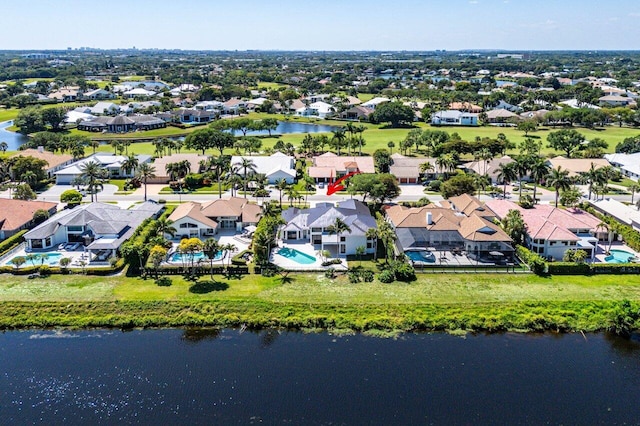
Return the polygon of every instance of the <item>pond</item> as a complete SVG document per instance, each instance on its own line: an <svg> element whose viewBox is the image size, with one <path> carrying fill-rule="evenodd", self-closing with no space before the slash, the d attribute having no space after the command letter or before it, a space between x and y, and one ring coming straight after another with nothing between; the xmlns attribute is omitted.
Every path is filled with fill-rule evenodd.
<svg viewBox="0 0 640 426"><path fill-rule="evenodd" d="M167 329L163 330L107 331L9 331L0 335L1 368L0 381L0 424L121 424L126 423L169 424L431 424L637 424L640 414L637 398L640 388L640 343L600 334L536 335L507 334L455 336L443 334L405 334L396 339L381 339L357 335L338 337L326 333L312 334L267 330L256 332L227 329Z"/></svg>
<svg viewBox="0 0 640 426"><path fill-rule="evenodd" d="M319 124L308 124L301 122L279 121L276 129L272 131L272 134L277 135L301 133L312 133L331 132L339 128L338 126ZM251 131L247 132L247 136L255 136L268 135L269 131ZM241 136L242 132L236 130L235 135L237 136Z"/></svg>
<svg viewBox="0 0 640 426"><path fill-rule="evenodd" d="M8 150L13 151L18 150L19 147L28 141L28 137L25 136L19 133L13 132L6 130L9 127L13 125L13 121L6 121L0 123L0 142L5 141L8 145Z"/></svg>

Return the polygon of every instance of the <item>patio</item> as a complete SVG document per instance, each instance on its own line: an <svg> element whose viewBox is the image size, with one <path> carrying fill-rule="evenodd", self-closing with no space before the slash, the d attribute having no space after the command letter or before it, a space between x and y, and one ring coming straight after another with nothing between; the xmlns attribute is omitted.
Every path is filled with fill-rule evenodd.
<svg viewBox="0 0 640 426"><path fill-rule="evenodd" d="M608 262L604 259L607 257L606 250L609 249L609 243L599 243L596 248L595 263L611 263L613 262ZM635 251L625 244L620 242L612 242L610 249L613 250L625 251L636 257L638 259L640 259L640 253Z"/></svg>
<svg viewBox="0 0 640 426"><path fill-rule="evenodd" d="M231 244L235 246L237 250L231 253L226 250L222 258L213 261L213 265L219 265L228 264L230 261L229 257L232 257L239 253L248 249L252 240L247 237L247 233L239 233L234 230L227 229L219 231L216 235L211 237L215 239L221 245L227 245ZM172 265L182 265L182 260L174 261L170 260L172 255L178 252L179 239L174 238L172 241L172 248L169 250L166 263ZM204 257L204 262L208 263L210 262L208 258Z"/></svg>
<svg viewBox="0 0 640 426"><path fill-rule="evenodd" d="M326 270L330 268L338 270L348 270L348 265L345 258L341 258L341 263L327 266L322 266L323 260L317 253L317 251L313 245L309 243L286 243L279 240L275 248L271 252L269 261L274 264L284 269L297 271Z"/></svg>
<svg viewBox="0 0 640 426"><path fill-rule="evenodd" d="M73 250L63 249L51 250L27 251L25 246L21 245L18 249L8 253L4 257L0 262L1 266L14 266L10 261L17 257L24 257L27 261L21 266L39 266L43 264L47 264L53 267L59 267L59 260L63 258L70 258L71 261L68 267L73 268L79 268L83 267L83 261L86 268L109 266L108 259L103 259L84 250L82 244Z"/></svg>
<svg viewBox="0 0 640 426"><path fill-rule="evenodd" d="M494 256L486 257L482 257L478 259L466 252L461 250L438 250L434 248L429 248L426 252L431 252L435 258L435 262L425 262L409 260L414 267L423 268L432 266L437 267L447 266L454 267L496 266L513 266L515 262L511 260L505 259L504 255L500 256L501 252L496 252ZM410 249L406 251L414 251Z"/></svg>

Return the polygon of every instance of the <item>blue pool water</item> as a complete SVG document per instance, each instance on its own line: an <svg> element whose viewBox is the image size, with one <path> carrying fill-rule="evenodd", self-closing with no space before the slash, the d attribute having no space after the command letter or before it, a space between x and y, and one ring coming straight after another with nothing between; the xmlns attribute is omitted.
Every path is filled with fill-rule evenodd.
<svg viewBox="0 0 640 426"><path fill-rule="evenodd" d="M404 253L408 258L415 262L435 263L435 257L433 253L426 251L408 251Z"/></svg>
<svg viewBox="0 0 640 426"><path fill-rule="evenodd" d="M183 255L178 252L174 252L170 257L169 262L183 262ZM202 259L207 261L209 260L206 255L202 252L196 252L194 255L194 261L197 262ZM222 259L224 255L224 251L218 251L214 257L214 261ZM190 260L189 255L185 255L184 261Z"/></svg>
<svg viewBox="0 0 640 426"><path fill-rule="evenodd" d="M294 262L305 265L315 263L317 259L314 257L294 249L286 248L287 247L279 249L277 253L281 256L294 261Z"/></svg>
<svg viewBox="0 0 640 426"><path fill-rule="evenodd" d="M34 253L35 258L33 260L29 259L25 262L24 266L38 266L44 264L52 266L58 265L60 260L63 256L63 254L59 252L52 252L50 253ZM43 263L42 261L42 256L47 256ZM9 262L10 265L15 257L14 257Z"/></svg>
<svg viewBox="0 0 640 426"><path fill-rule="evenodd" d="M604 258L607 263L629 263L630 259L635 257L633 253L622 250L612 249L614 250L610 250L610 255Z"/></svg>

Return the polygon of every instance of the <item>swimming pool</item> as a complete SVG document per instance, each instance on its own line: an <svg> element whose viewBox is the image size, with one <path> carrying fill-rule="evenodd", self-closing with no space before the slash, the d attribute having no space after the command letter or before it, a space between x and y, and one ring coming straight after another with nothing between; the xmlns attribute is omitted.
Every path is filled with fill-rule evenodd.
<svg viewBox="0 0 640 426"><path fill-rule="evenodd" d="M406 251L404 254L410 259L415 262L431 263L435 263L435 256L432 252L428 251L419 251L413 250L415 251Z"/></svg>
<svg viewBox="0 0 640 426"><path fill-rule="evenodd" d="M623 250L615 249L611 249L609 255L604 258L607 263L629 263L635 256L634 254Z"/></svg>
<svg viewBox="0 0 640 426"><path fill-rule="evenodd" d="M58 265L60 260L63 256L63 254L59 252L52 252L48 253L34 253L28 254L24 256L17 256L11 259L7 264L12 264L12 261L17 257L23 257L26 259L25 266L38 266L44 264L51 266L55 266ZM42 260L44 256L44 261Z"/></svg>
<svg viewBox="0 0 640 426"><path fill-rule="evenodd" d="M183 262L183 254L179 252L175 252L170 256L169 261L172 262ZM194 262L198 262L199 260L210 261L207 257L204 252L196 252L193 258ZM214 257L213 261L221 260L224 256L224 251L218 251ZM190 261L190 255L186 254L185 253L184 258L185 261Z"/></svg>
<svg viewBox="0 0 640 426"><path fill-rule="evenodd" d="M279 249L277 253L278 254L283 257L291 260L297 263L305 265L315 263L317 259L314 257L294 249L284 247Z"/></svg>

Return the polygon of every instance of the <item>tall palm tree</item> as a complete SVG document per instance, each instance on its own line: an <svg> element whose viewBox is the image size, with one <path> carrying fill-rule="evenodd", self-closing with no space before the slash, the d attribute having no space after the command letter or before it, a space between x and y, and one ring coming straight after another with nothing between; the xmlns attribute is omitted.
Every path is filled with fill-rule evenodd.
<svg viewBox="0 0 640 426"><path fill-rule="evenodd" d="M427 176L426 176L428 171L430 171L434 170L434 166L432 163L428 162L424 162L419 165L420 173L425 174L424 178L425 178L426 181Z"/></svg>
<svg viewBox="0 0 640 426"><path fill-rule="evenodd" d="M156 178L155 171L156 171L155 167L147 163L143 163L137 168L137 172L136 177L141 180L144 186L144 201L147 201L147 182L149 178Z"/></svg>
<svg viewBox="0 0 640 426"><path fill-rule="evenodd" d="M558 207L559 194L561 190L563 191L568 190L571 186L571 181L568 170L562 170L561 166L559 166L555 169L552 169L550 173L547 181L547 185L554 188L556 193L555 202L555 207Z"/></svg>
<svg viewBox="0 0 640 426"><path fill-rule="evenodd" d="M497 173L496 178L503 183L503 195L506 199L506 185L519 177L515 168L515 163L501 163L497 169Z"/></svg>
<svg viewBox="0 0 640 426"><path fill-rule="evenodd" d="M227 269L229 269L233 255L233 253L237 252L238 248L232 243L227 243L229 244L222 245L219 249L227 251L227 254L226 258L228 262L227 267Z"/></svg>
<svg viewBox="0 0 640 426"><path fill-rule="evenodd" d="M81 172L80 177L86 181L89 190L91 194L91 202L94 202L94 194L95 196L95 201L97 201L97 189L103 187L103 182L107 177L107 171L102 168L101 164L94 160L92 160L80 165L80 170Z"/></svg>
<svg viewBox="0 0 640 426"><path fill-rule="evenodd" d="M205 240L203 244L203 252L210 262L210 272L211 278L213 281L213 261L215 257L220 250L222 246L214 238L210 238Z"/></svg>
<svg viewBox="0 0 640 426"><path fill-rule="evenodd" d="M436 165L442 170L450 173L454 171L457 163L454 156L448 152L447 154L443 154L439 156L436 160Z"/></svg>
<svg viewBox="0 0 640 426"><path fill-rule="evenodd" d="M209 166L213 171L216 177L218 185L219 199L222 195L222 179L224 175L230 168L230 161L228 156L221 156L217 157L209 157Z"/></svg>
<svg viewBox="0 0 640 426"><path fill-rule="evenodd" d="M372 245L374 252L374 261L377 261L377 245L378 233L376 228L371 227L367 229L365 235L367 239L372 241Z"/></svg>
<svg viewBox="0 0 640 426"><path fill-rule="evenodd" d="M525 175L529 172L531 160L529 157L521 156L516 159L515 163L515 170L518 176L519 188L519 200L523 199L522 198L522 181Z"/></svg>
<svg viewBox="0 0 640 426"><path fill-rule="evenodd" d="M316 188L315 179L305 174L304 178L303 179L304 182L305 198L304 200L306 205L308 198L308 193L310 192L314 192L315 194Z"/></svg>
<svg viewBox="0 0 640 426"><path fill-rule="evenodd" d="M537 203L537 198L536 200L537 192L537 188L540 182L544 179L546 179L550 172L550 167L545 160L539 157L537 157L530 166L530 175L532 179L534 184L534 188L533 195L534 204Z"/></svg>
<svg viewBox="0 0 640 426"><path fill-rule="evenodd" d="M285 191L286 195L290 202L290 207L293 207L293 200L299 199L300 195L299 193L294 186L288 186Z"/></svg>
<svg viewBox="0 0 640 426"><path fill-rule="evenodd" d="M165 166L165 171L169 177L170 182L171 181L175 181L177 178L177 163L167 163Z"/></svg>
<svg viewBox="0 0 640 426"><path fill-rule="evenodd" d="M135 172L139 165L139 161L137 157L133 154L129 154L123 161L121 167L127 175L131 174L131 173Z"/></svg>
<svg viewBox="0 0 640 426"><path fill-rule="evenodd" d="M582 175L584 179L588 185L588 198L590 201L592 192L594 186L604 185L608 181L606 174L602 168L596 168L596 165L592 162L591 162L589 170Z"/></svg>
<svg viewBox="0 0 640 426"><path fill-rule="evenodd" d="M337 235L338 257L340 253L340 241L342 233L351 233L352 231L350 227L340 218L336 218L333 224L328 226L326 229L329 235Z"/></svg>
<svg viewBox="0 0 640 426"><path fill-rule="evenodd" d="M336 149L337 151L338 156L340 155L341 151L341 149L346 138L346 134L344 128L340 128L333 131L332 130L333 135L331 139L331 142Z"/></svg>
<svg viewBox="0 0 640 426"><path fill-rule="evenodd" d="M247 184L250 179L252 174L256 173L257 168L253 160L242 156L240 161L235 163L234 166L236 166L243 170L243 182L244 198L247 198Z"/></svg>
<svg viewBox="0 0 640 426"><path fill-rule="evenodd" d="M279 191L279 205L281 209L282 207L282 193L287 189L289 185L284 178L277 180L275 184L275 188Z"/></svg>

